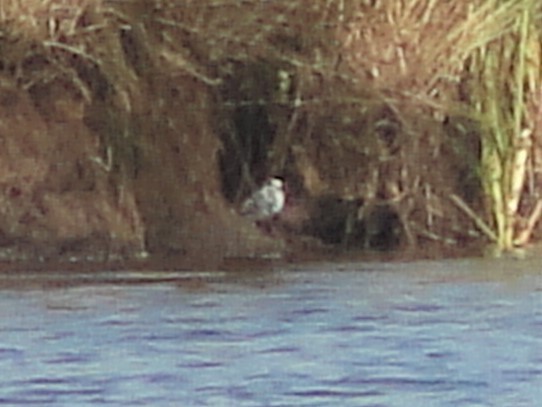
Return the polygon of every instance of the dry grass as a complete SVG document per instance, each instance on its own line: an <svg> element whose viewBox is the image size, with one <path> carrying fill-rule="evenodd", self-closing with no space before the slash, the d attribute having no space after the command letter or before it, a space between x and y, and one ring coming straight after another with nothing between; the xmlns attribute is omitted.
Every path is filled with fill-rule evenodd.
<svg viewBox="0 0 542 407"><path fill-rule="evenodd" d="M541 212L537 199L540 164L533 149L540 137L540 77L539 37L542 18L542 5L536 0L466 0L451 2L432 0L328 0L244 0L126 0L3 0L0 4L0 71L36 99L46 99L53 89L63 89L77 104L82 116L107 117L105 128L101 128L105 151L113 151L105 167L117 173L120 182L130 183L130 174L137 165L131 154L135 142L133 118L148 115L141 121L142 133L151 132L152 122L165 133L175 133L204 165L188 154L183 158L194 168L189 175L212 188L212 170L205 177L192 174L217 164L209 161L220 136L227 168L234 175L230 185L232 198L269 172L294 174L310 195L332 193L350 200L360 199L371 205L390 205L398 212L406 238L414 244L419 237L459 246L462 240L488 238L504 249L528 242ZM453 129L483 144L479 162L465 170L483 186L482 203L460 197L462 185L454 165L462 159L445 153L451 144L471 145L447 136L446 124L462 127L451 118L460 116L478 123L469 131ZM200 92L177 113L202 124L206 119L216 143L185 127L187 122L169 117L174 91ZM248 150L260 141L266 146L257 158ZM254 115L242 130L237 117ZM183 86L167 86L178 80Z"/></svg>
<svg viewBox="0 0 542 407"><path fill-rule="evenodd" d="M538 178L532 161L534 140L539 138L536 120L540 107L540 57L539 36L542 18L542 4L531 0L502 1L498 0L481 0L473 2L441 2L430 0L411 1L378 2L375 8L362 8L343 33L343 41L346 57L351 69L387 95L386 100L400 112L404 112L404 98L411 105L417 105L439 118L457 114L473 118L480 123L481 132L471 133L471 137L480 137L483 147L480 178L487 195L486 208L491 215L487 219L483 212L472 211L465 202L452 194L452 200L500 250L511 249L514 245L526 243L539 215L539 203L530 197L537 188L532 180ZM412 120L405 120L412 135L421 129L412 128ZM525 178L531 179L531 189L525 187ZM526 225L520 226L523 215L527 218ZM431 204L427 202L429 213Z"/></svg>

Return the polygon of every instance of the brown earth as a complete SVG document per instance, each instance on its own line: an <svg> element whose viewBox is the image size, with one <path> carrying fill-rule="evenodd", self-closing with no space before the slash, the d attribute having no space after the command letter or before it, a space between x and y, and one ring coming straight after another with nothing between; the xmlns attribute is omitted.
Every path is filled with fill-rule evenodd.
<svg viewBox="0 0 542 407"><path fill-rule="evenodd" d="M454 51L458 38L446 34L467 17L468 1L429 7L434 2L416 1L420 9L383 6L380 1L316 2L312 0L240 1L28 1L24 7L16 0L8 0L0 11L0 255L5 261L114 261L173 258L178 267L214 268L232 259L278 257L304 258L309 253L335 253L347 250L375 252L404 251L419 256L472 253L487 241L452 195L473 210L483 213L484 199L477 173L480 154L480 125L460 105L465 102L461 93L462 64L470 50ZM285 177L290 192L289 205L273 234L265 233L235 211L243 197L271 173Z"/></svg>

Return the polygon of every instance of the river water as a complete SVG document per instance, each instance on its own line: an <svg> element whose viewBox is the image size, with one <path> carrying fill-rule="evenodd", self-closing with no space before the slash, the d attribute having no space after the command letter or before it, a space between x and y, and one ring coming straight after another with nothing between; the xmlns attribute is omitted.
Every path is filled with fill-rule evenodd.
<svg viewBox="0 0 542 407"><path fill-rule="evenodd" d="M58 273L40 274L24 273L0 275L0 405L110 406L514 406L542 406L542 277L537 261L523 262L511 260L461 260L437 262L320 264L291 266L269 271L250 270L209 273Z"/></svg>

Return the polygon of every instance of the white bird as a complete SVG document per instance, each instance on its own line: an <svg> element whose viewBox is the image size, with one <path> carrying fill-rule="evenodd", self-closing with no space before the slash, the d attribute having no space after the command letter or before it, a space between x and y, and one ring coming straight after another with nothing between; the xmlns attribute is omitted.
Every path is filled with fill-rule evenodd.
<svg viewBox="0 0 542 407"><path fill-rule="evenodd" d="M263 186L244 201L241 207L241 214L245 216L250 217L255 220L265 220L270 218L279 213L283 210L285 204L286 196L284 188L284 181L280 178L275 177L267 180Z"/></svg>

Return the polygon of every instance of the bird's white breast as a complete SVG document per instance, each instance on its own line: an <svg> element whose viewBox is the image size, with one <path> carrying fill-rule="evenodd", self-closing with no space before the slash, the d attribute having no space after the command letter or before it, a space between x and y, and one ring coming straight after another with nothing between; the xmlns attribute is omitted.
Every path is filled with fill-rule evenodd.
<svg viewBox="0 0 542 407"><path fill-rule="evenodd" d="M242 207L242 214L253 216L257 219L265 219L281 212L285 204L285 194L281 180L277 179L272 179L265 184L261 189L257 191L249 198L245 201Z"/></svg>

